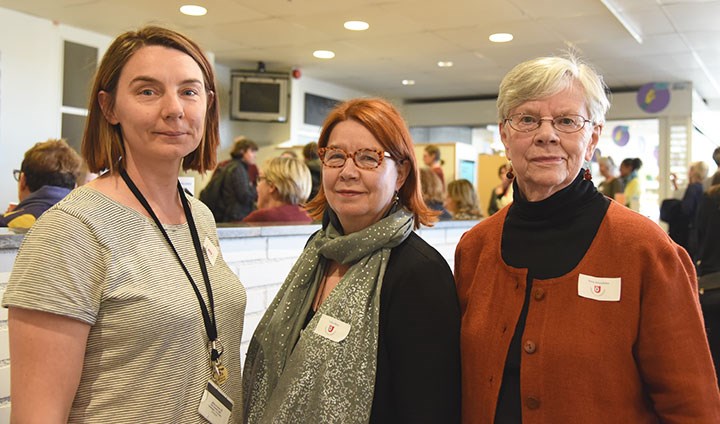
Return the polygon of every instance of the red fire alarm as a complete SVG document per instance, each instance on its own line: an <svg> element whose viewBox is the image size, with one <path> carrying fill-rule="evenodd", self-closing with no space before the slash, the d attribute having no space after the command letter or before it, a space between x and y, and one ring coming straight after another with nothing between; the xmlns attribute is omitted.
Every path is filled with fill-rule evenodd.
<svg viewBox="0 0 720 424"><path fill-rule="evenodd" d="M292 77L296 79L299 79L301 76L301 72L299 68L294 68L292 71Z"/></svg>

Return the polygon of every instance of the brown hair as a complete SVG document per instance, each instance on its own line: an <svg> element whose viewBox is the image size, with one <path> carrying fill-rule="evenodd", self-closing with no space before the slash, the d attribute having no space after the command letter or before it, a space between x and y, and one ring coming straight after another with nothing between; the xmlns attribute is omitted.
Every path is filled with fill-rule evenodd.
<svg viewBox="0 0 720 424"><path fill-rule="evenodd" d="M26 184L31 193L46 185L56 186L71 189L75 188L77 178L80 172L82 162L78 153L63 139L50 139L43 142L39 142L26 151L21 166L21 170L25 176Z"/></svg>
<svg viewBox="0 0 720 424"><path fill-rule="evenodd" d="M420 189L419 174L414 152L412 140L404 121L395 107L385 100L378 98L360 98L349 100L340 104L331 111L325 121L318 142L320 148L327 146L331 132L338 123L349 120L353 120L366 128L398 164L405 162L409 165L407 178L398 193L401 204L413 214L415 220L414 225L416 229L421 225L431 226L437 214L430 210L423 201ZM318 194L307 204L306 208L313 219L320 220L328 206L324 190L321 184Z"/></svg>
<svg viewBox="0 0 720 424"><path fill-rule="evenodd" d="M424 151L433 157L433 163L438 162L442 165L444 165L444 160L441 159L441 154L440 149L436 145L430 144L425 147Z"/></svg>
<svg viewBox="0 0 720 424"><path fill-rule="evenodd" d="M235 138L233 149L230 154L232 158L236 159L240 159L244 156L245 152L249 150L254 151L258 151L258 146L255 142L248 138L244 136L239 136Z"/></svg>
<svg viewBox="0 0 720 424"><path fill-rule="evenodd" d="M112 173L116 171L117 161L121 161L120 167L125 168L125 156L121 130L119 125L113 125L106 120L99 103L99 94L102 90L111 96L111 107L114 106L117 85L123 68L136 52L145 46L161 46L174 49L187 54L197 63L203 74L205 89L207 93L207 108L205 120L205 132L198 147L183 159L182 166L184 170L192 169L202 173L216 166L216 152L219 145L219 110L216 92L214 72L209 62L198 45L187 37L170 29L154 26L148 26L135 31L129 31L122 34L115 39L104 55L95 77L88 107L89 113L82 142L81 152L91 172L99 173L107 169Z"/></svg>
<svg viewBox="0 0 720 424"><path fill-rule="evenodd" d="M429 168L424 167L420 169L420 179L422 196L425 202L437 202L442 203L444 199L444 193L442 181L436 173Z"/></svg>
<svg viewBox="0 0 720 424"><path fill-rule="evenodd" d="M302 152L305 160L315 160L319 159L318 152L318 142L309 142L303 146Z"/></svg>

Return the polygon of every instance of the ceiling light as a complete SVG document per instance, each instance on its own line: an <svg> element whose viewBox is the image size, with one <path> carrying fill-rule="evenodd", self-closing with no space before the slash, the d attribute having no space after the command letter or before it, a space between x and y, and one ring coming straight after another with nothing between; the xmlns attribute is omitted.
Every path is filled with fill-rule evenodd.
<svg viewBox="0 0 720 424"><path fill-rule="evenodd" d="M496 33L489 36L489 40L493 42L499 43L508 42L513 40L513 35L508 33Z"/></svg>
<svg viewBox="0 0 720 424"><path fill-rule="evenodd" d="M451 61L438 61L437 64L438 67L451 67L453 66L453 62Z"/></svg>
<svg viewBox="0 0 720 424"><path fill-rule="evenodd" d="M368 29L370 25L366 22L362 21L348 21L344 23L344 28L349 30L356 31L363 31Z"/></svg>
<svg viewBox="0 0 720 424"><path fill-rule="evenodd" d="M413 80L404 79L406 80L402 80L402 84L407 86L411 85L415 85L415 81Z"/></svg>
<svg viewBox="0 0 720 424"><path fill-rule="evenodd" d="M335 57L335 53L331 51L327 50L317 50L313 52L313 56L317 58L324 59L331 59Z"/></svg>
<svg viewBox="0 0 720 424"><path fill-rule="evenodd" d="M635 28L625 17L618 9L612 1L608 0L600 0L606 7L616 18L623 26L628 32L639 44L643 44L643 39L639 32Z"/></svg>
<svg viewBox="0 0 720 424"><path fill-rule="evenodd" d="M186 15L193 16L202 16L206 14L208 10L204 7L196 5L184 5L180 7L180 12Z"/></svg>

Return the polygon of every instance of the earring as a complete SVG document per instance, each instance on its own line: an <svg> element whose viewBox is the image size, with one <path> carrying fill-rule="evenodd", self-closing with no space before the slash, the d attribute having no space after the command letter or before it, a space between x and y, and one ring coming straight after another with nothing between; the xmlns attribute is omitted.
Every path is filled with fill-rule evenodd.
<svg viewBox="0 0 720 424"><path fill-rule="evenodd" d="M585 169L583 176L584 181L590 181L592 180L591 163L590 161L585 161L583 165Z"/></svg>
<svg viewBox="0 0 720 424"><path fill-rule="evenodd" d="M399 192L396 190L393 197L393 204L397 205L398 204L400 199L399 198Z"/></svg>
<svg viewBox="0 0 720 424"><path fill-rule="evenodd" d="M511 180L515 178L513 171L511 162L509 162L508 165L508 170L506 174L506 177Z"/></svg>

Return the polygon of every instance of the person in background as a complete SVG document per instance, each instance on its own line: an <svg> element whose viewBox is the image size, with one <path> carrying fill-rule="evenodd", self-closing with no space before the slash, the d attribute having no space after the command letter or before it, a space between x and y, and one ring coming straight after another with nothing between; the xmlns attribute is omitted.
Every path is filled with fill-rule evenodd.
<svg viewBox="0 0 720 424"><path fill-rule="evenodd" d="M25 153L20 169L12 173L18 182L18 197L19 203L13 208L9 208L4 215L0 217L0 227L6 227L25 230L29 229L44 212L66 196L76 185L76 180L80 172L81 164L81 159L77 152L62 139L51 139L37 143Z"/></svg>
<svg viewBox="0 0 720 424"><path fill-rule="evenodd" d="M265 222L305 224L312 222L312 218L299 206L307 200L311 186L311 179L310 172L302 160L284 157L276 157L267 162L261 171L258 180L258 208L243 219L244 223L254 223Z"/></svg>
<svg viewBox="0 0 720 424"><path fill-rule="evenodd" d="M218 103L212 66L194 42L172 30L151 26L122 34L111 43L100 64L92 88L81 152L91 172L106 171L102 176L72 192L43 215L28 232L19 251L1 304L8 309L11 370L12 423L207 423L208 398L220 390L235 403L227 421L240 424L242 415L240 347L246 298L245 290L220 254L216 229L210 210L183 191L178 179L180 169L204 172L214 166L219 139Z"/></svg>
<svg viewBox="0 0 720 424"><path fill-rule="evenodd" d="M256 187L258 172L255 163L258 147L255 142L241 135L236 140L231 153L231 161L221 169L224 175L220 193L223 206L223 212L218 222L239 222L251 212L256 209L257 193Z"/></svg>
<svg viewBox="0 0 720 424"><path fill-rule="evenodd" d="M600 157L598 160L600 174L604 177L604 180L599 183L598 187L598 191L611 199L616 199L616 194L623 193L624 189L623 180L616 175L617 169L616 165L611 157Z"/></svg>
<svg viewBox="0 0 720 424"><path fill-rule="evenodd" d="M622 204L635 211L640 212L640 204L642 192L642 188L640 180L638 177L638 172L642 165L641 159L637 158L626 158L621 162L620 169L620 173L624 187L623 194L620 196L616 196L616 200L620 198Z"/></svg>
<svg viewBox="0 0 720 424"><path fill-rule="evenodd" d="M498 176L502 182L492 190L488 208L488 215L492 215L512 202L513 196L512 178L508 177L511 166L508 164L502 164L498 170Z"/></svg>
<svg viewBox="0 0 720 424"><path fill-rule="evenodd" d="M422 225L432 225L435 216L422 200L412 140L401 116L391 104L381 99L363 98L341 103L330 112L321 130L319 156L323 163L322 185L318 195L306 205L314 219L322 219L322 229L314 233L258 326L248 348L243 377L247 423L460 423L459 325L460 317L452 273L443 257L412 230Z"/></svg>
<svg viewBox="0 0 720 424"><path fill-rule="evenodd" d="M477 196L475 189L470 181L466 179L459 179L449 183L447 189L446 208L451 214L453 220L477 220L483 217L478 204Z"/></svg>
<svg viewBox="0 0 720 424"><path fill-rule="evenodd" d="M699 308L697 286L693 263L683 248L674 243L657 224L599 193L591 181L590 164L610 105L603 80L590 66L569 53L567 57L542 57L518 64L502 80L497 101L500 135L515 175L513 203L466 232L458 243L455 258L455 275L462 316L461 334L463 423L720 423L720 396Z"/></svg>
<svg viewBox="0 0 720 424"><path fill-rule="evenodd" d="M310 142L305 145L302 151L304 160L306 165L310 171L312 179L312 187L308 199L313 199L318 193L322 180L322 164L319 158L317 150L318 150L318 146L317 142Z"/></svg>
<svg viewBox="0 0 720 424"><path fill-rule="evenodd" d="M704 192L708 191L712 184L712 181L715 176L720 176L720 147L717 147L713 152L713 159L717 167L717 169L714 174L712 174L703 181L703 190Z"/></svg>
<svg viewBox="0 0 720 424"><path fill-rule="evenodd" d="M671 199L663 201L661 205L661 219L669 224L668 233L673 240L687 250L692 259L696 259L696 255L698 244L696 219L703 196L703 188L702 184L707 175L708 170L706 163L699 161L691 164L688 171L688 185L683 195L681 200Z"/></svg>
<svg viewBox="0 0 720 424"><path fill-rule="evenodd" d="M705 322L708 340L714 363L716 364L716 377L720 379L720 328L720 173L716 173L712 178L710 188L704 194L697 216L697 226L698 248L696 254L697 262L698 284L700 288L700 302Z"/></svg>
<svg viewBox="0 0 720 424"><path fill-rule="evenodd" d="M444 192L440 178L429 168L424 167L420 169L420 181L422 196L427 206L438 213L439 220L443 221L452 219L452 216L448 210L444 206L445 197Z"/></svg>
<svg viewBox="0 0 720 424"><path fill-rule="evenodd" d="M296 158L298 157L296 152L293 150L286 150L281 153L280 157L287 158Z"/></svg>
<svg viewBox="0 0 720 424"><path fill-rule="evenodd" d="M445 182L444 173L442 167L444 163L441 157L440 149L435 145L430 144L425 147L423 155L423 160L424 164L434 172L440 179L443 190L445 190Z"/></svg>

